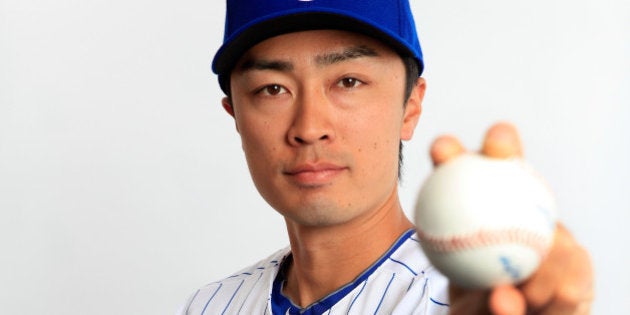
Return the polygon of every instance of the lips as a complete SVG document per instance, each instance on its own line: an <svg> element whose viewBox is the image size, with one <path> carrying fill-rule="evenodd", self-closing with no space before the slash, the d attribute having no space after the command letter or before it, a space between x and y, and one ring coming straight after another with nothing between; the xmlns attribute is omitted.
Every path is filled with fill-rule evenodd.
<svg viewBox="0 0 630 315"><path fill-rule="evenodd" d="M290 179L298 184L306 186L315 186L329 183L348 168L330 163L316 163L314 164L302 164L288 169L284 174L290 177Z"/></svg>

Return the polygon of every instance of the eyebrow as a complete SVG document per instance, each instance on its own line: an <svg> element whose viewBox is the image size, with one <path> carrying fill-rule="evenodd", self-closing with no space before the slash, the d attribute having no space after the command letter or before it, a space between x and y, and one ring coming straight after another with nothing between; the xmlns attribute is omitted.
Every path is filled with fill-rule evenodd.
<svg viewBox="0 0 630 315"><path fill-rule="evenodd" d="M359 46L355 46L346 48L343 52L335 52L329 53L316 57L316 63L323 66L330 65L352 59L355 59L363 57L375 57L379 56L375 49L369 47L364 45Z"/></svg>
<svg viewBox="0 0 630 315"><path fill-rule="evenodd" d="M249 59L244 61L240 67L240 71L259 70L267 70L286 71L290 71L294 69L293 64L287 61L275 60L253 59Z"/></svg>
<svg viewBox="0 0 630 315"><path fill-rule="evenodd" d="M376 50L364 45L356 46L349 47L340 52L332 52L316 56L315 61L318 65L325 66L334 64L353 59L365 57L375 57L379 56ZM294 66L291 62L282 60L274 60L258 59L252 58L244 61L239 68L239 70L244 72L252 70L271 70L284 72L293 70Z"/></svg>

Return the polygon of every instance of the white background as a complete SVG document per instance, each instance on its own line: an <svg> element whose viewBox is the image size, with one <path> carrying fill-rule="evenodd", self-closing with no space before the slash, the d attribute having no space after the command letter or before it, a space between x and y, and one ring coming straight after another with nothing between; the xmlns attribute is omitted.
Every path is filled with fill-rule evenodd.
<svg viewBox="0 0 630 315"><path fill-rule="evenodd" d="M170 314L198 287L248 265L287 244L282 218L265 204L252 186L231 118L220 107L221 94L208 65L222 38L224 1L100 0L0 0L0 314ZM401 198L408 213L414 204L415 192L431 170L427 152L430 141L440 133L456 133L468 147L478 148L484 130L496 120L510 120L520 128L528 159L545 175L557 193L563 221L592 254L597 272L595 314L619 314L630 309L629 234L630 212L630 2L622 0L543 1L460 0L456 1L412 1L426 57L428 89L421 120L414 140L407 144Z"/></svg>

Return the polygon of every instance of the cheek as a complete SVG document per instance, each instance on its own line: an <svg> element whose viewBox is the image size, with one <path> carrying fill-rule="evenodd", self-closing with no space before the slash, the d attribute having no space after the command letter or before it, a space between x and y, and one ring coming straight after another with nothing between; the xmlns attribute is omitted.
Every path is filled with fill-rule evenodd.
<svg viewBox="0 0 630 315"><path fill-rule="evenodd" d="M266 139L257 135L253 135L248 137L243 135L242 140L242 148L245 154L248 161L252 163L249 164L259 164L268 163L273 155L272 153L276 150L273 143L267 143Z"/></svg>
<svg viewBox="0 0 630 315"><path fill-rule="evenodd" d="M397 175L400 128L400 120L395 119L396 113L389 113L385 114L381 111L356 124L359 124L354 126L355 130L352 134L360 139L355 143L359 144L355 149L357 155L363 162L363 172L370 173L381 177L390 174Z"/></svg>
<svg viewBox="0 0 630 315"><path fill-rule="evenodd" d="M266 118L243 115L238 120L242 147L252 176L256 182L272 180L272 175L281 168L283 161L286 157L286 150L283 150L286 134L285 122L277 118Z"/></svg>

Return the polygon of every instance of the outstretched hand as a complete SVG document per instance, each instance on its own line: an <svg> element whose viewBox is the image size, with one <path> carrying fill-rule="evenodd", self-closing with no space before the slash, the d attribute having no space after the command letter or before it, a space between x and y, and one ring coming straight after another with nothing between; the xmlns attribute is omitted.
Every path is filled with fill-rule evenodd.
<svg viewBox="0 0 630 315"><path fill-rule="evenodd" d="M451 314L499 314L503 315L522 314L572 314L576 315L589 314L593 296L593 271L589 255L577 242L563 225L558 224L551 249L535 273L525 282L517 286L507 285L498 286L490 290L468 290L451 285L449 289L451 310ZM495 158L522 157L523 151L517 131L510 123L498 123L490 128L486 134L480 154ZM431 158L436 166L466 151L459 141L451 136L442 136L435 140L431 148Z"/></svg>

